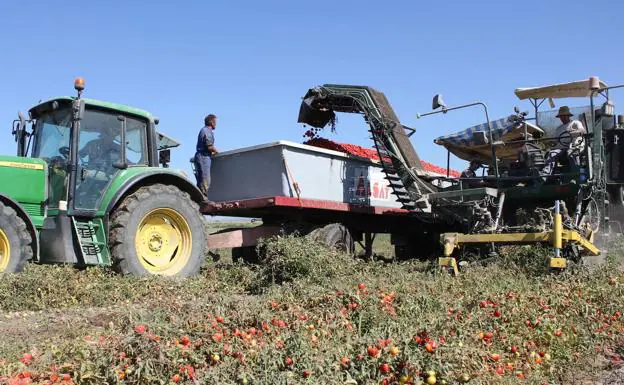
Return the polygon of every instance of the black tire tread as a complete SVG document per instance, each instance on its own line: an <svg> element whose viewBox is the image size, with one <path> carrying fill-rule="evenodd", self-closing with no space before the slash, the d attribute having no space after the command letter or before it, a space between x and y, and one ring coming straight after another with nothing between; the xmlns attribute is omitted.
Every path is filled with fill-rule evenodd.
<svg viewBox="0 0 624 385"><path fill-rule="evenodd" d="M355 243L347 227L339 223L332 223L323 227L313 230L309 235L311 238L319 240L329 247L337 248L339 250L348 254L354 254L355 250Z"/></svg>
<svg viewBox="0 0 624 385"><path fill-rule="evenodd" d="M0 273L0 274L20 272L24 270L26 263L34 257L34 250L32 244L33 240L26 221L19 215L15 209L1 202L0 203L0 220L6 219L9 225L12 225L17 233L19 238L19 249L21 253L16 264L9 270Z"/></svg>
<svg viewBox="0 0 624 385"><path fill-rule="evenodd" d="M127 196L115 210L110 218L109 235L109 245L113 259L112 269L117 272L122 274L126 273L130 270L127 261L120 257L123 253L126 246L123 240L127 231L127 225L134 211L139 206L140 202L148 199L152 196L158 196L166 193L175 195L187 204L199 214L200 207L196 202L192 200L189 194L172 185L156 184L140 187L137 191ZM201 239L207 239L207 232L205 226L201 226ZM196 270L192 274L198 273L199 264ZM202 254L201 258L205 257Z"/></svg>

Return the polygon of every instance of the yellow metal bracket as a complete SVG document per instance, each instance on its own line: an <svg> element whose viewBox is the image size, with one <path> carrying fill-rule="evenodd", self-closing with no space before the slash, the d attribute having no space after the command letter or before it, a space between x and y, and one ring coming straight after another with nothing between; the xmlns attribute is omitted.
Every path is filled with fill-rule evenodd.
<svg viewBox="0 0 624 385"><path fill-rule="evenodd" d="M565 258L557 257L553 257L551 258L550 259L550 267L553 268L558 268L562 269L566 268L567 264L567 260Z"/></svg>
<svg viewBox="0 0 624 385"><path fill-rule="evenodd" d="M441 235L441 241L443 248L443 257L438 259L440 266L448 266L451 262L448 261L452 259L456 270L456 261L451 256L456 248L463 244L484 244L488 243L509 244L522 244L549 243L556 249L555 255L550 261L550 266L554 268L564 268L568 265L565 258L560 257L560 251L566 243L574 243L579 245L585 253L596 256L600 254L601 250L593 244L593 234L587 239L576 231L563 229L561 214L557 213L554 216L554 222L552 231L533 233L516 233L482 234L445 233Z"/></svg>
<svg viewBox="0 0 624 385"><path fill-rule="evenodd" d="M456 258L452 257L442 257L444 258L439 258L439 266L443 269L451 269L454 275L458 275L458 269L457 265Z"/></svg>

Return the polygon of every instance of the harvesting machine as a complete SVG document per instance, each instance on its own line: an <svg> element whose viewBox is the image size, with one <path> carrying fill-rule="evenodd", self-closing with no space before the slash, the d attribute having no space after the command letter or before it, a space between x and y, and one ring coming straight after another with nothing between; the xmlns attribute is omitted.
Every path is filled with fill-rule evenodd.
<svg viewBox="0 0 624 385"><path fill-rule="evenodd" d="M490 122L486 105L480 102L454 107L447 107L439 94L433 98L433 111L419 116L443 113L470 106L483 106L487 122L453 134L439 137L433 142L446 148L448 153L477 164L485 170L481 176L465 177L434 176L426 174L409 138L416 130L401 124L384 95L370 87L328 84L309 89L303 98L298 121L321 129L334 121L336 112L362 114L367 123L384 172L398 202L418 220L438 232L443 256L439 260L441 265L457 270L458 259L470 259L482 254L495 255L498 245L544 243L552 245L555 250L549 264L554 268L564 268L569 261L581 262L583 256L603 256L610 237L622 233L619 220L624 203L624 173L621 169L624 141L624 116L615 116L613 103L609 97L609 90L623 86L610 87L593 76L590 80L515 90L519 100L530 99L536 114L532 117L516 108L509 116ZM554 100L562 98L589 98L589 105L572 109L574 116L586 127L587 134L575 140L568 134L552 137L556 127L556 110L540 112L539 108L546 99L554 109ZM554 142L564 146L566 156L559 157L553 172L547 175L542 172L547 150ZM404 240L407 249L416 252L423 244L416 234ZM597 107L593 104L597 95L607 99ZM572 156L577 162L568 161Z"/></svg>

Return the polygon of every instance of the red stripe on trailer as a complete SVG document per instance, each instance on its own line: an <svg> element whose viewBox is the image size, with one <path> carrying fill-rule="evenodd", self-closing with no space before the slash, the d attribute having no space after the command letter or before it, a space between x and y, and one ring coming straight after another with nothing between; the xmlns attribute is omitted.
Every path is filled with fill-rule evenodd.
<svg viewBox="0 0 624 385"><path fill-rule="evenodd" d="M205 214L212 214L216 215L226 212L229 214L233 214L238 210L252 209L256 208L283 207L324 210L331 211L350 212L379 215L390 214L408 214L408 210L386 207L359 205L333 201L298 198L282 196L276 196L272 197L258 198L226 202L219 202L219 207L209 206L202 207L201 212Z"/></svg>

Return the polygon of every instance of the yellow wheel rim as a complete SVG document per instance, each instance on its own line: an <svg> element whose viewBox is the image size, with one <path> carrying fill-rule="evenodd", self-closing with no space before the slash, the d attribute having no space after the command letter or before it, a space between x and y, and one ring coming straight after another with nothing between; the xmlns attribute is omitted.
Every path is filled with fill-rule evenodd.
<svg viewBox="0 0 624 385"><path fill-rule="evenodd" d="M11 253L9 241L7 236L4 231L0 228L0 272L3 272L8 266L10 258L10 253Z"/></svg>
<svg viewBox="0 0 624 385"><path fill-rule="evenodd" d="M189 261L192 249L192 233L188 222L177 211L167 208L158 208L145 215L140 222L137 230L135 244L137 255L142 265L149 273L163 275L174 275L180 272Z"/></svg>

